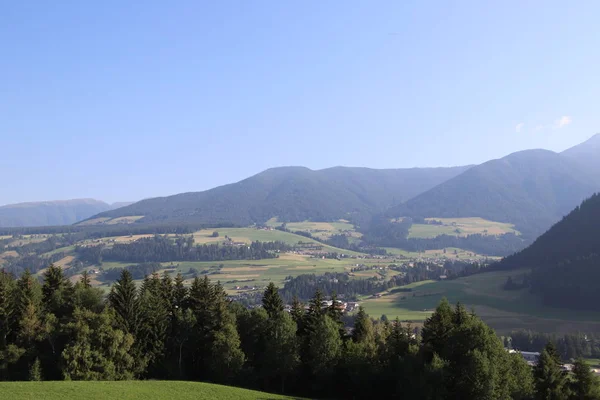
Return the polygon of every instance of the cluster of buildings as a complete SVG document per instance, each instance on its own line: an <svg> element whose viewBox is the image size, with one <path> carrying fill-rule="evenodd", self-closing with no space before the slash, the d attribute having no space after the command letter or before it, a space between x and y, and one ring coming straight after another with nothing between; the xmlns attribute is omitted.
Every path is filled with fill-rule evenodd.
<svg viewBox="0 0 600 400"><path fill-rule="evenodd" d="M359 302L348 302L336 301L336 307L341 311L347 313L352 312L357 310L359 306ZM328 308L332 306L333 302L332 300L322 301L322 308ZM287 304L284 307L285 311L290 312L293 306ZM309 305L305 305L304 307L306 311L309 309Z"/></svg>

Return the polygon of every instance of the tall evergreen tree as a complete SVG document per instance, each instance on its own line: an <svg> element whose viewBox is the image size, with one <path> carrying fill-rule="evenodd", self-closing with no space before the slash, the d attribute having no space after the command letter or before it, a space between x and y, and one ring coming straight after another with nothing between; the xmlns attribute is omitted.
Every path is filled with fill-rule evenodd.
<svg viewBox="0 0 600 400"><path fill-rule="evenodd" d="M432 353L436 353L443 358L447 356L446 348L449 335L453 328L453 311L449 303L445 297L437 307L436 310L431 317L427 318L422 329L422 341L427 351L430 352L430 358Z"/></svg>
<svg viewBox="0 0 600 400"><path fill-rule="evenodd" d="M140 306L137 289L133 280L131 274L128 270L124 269L121 274L120 279L116 281L112 288L108 298L111 307L115 310L117 326L123 331L131 334L135 337L139 328L140 320Z"/></svg>
<svg viewBox="0 0 600 400"><path fill-rule="evenodd" d="M567 374L561 370L561 364L559 355L553 342L549 342L541 353L537 364L534 370L534 379L536 391L535 396L536 400L568 400Z"/></svg>
<svg viewBox="0 0 600 400"><path fill-rule="evenodd" d="M184 279L181 273L178 273L175 279L173 291L173 303L174 307L179 309L187 307L189 290L184 286Z"/></svg>
<svg viewBox="0 0 600 400"><path fill-rule="evenodd" d="M590 366L582 359L580 358L575 361L572 373L573 373L571 384L571 395L570 399L575 400L595 400L600 399L600 388L598 379L591 370Z"/></svg>
<svg viewBox="0 0 600 400"><path fill-rule="evenodd" d="M279 294L278 288L274 284L273 282L270 282L264 292L262 300L263 307L267 312L270 318L272 318L279 314L283 312L284 308L283 302Z"/></svg>
<svg viewBox="0 0 600 400"><path fill-rule="evenodd" d="M73 297L74 293L72 284L64 275L61 267L58 267L51 263L44 274L44 283L42 287L42 301L46 312L53 313L57 318L61 319L66 316L72 314L74 305L73 302L74 298Z"/></svg>

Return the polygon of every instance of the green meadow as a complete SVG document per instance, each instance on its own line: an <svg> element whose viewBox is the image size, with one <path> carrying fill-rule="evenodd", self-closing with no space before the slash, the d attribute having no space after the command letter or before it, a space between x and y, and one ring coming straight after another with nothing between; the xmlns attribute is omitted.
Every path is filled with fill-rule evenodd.
<svg viewBox="0 0 600 400"><path fill-rule="evenodd" d="M53 381L49 382L0 382L0 398L9 400L77 400L81 399L92 400L116 399L123 400L162 400L166 399L191 400L205 399L210 400L243 400L292 399L292 397L283 396L239 388L198 382L170 381L120 381L116 382L98 381Z"/></svg>
<svg viewBox="0 0 600 400"><path fill-rule="evenodd" d="M544 305L526 289L510 291L503 290L503 285L509 275L515 278L527 272L528 271L498 271L478 274L450 281L432 281L420 282L416 287L403 287L412 291L402 291L396 288L382 294L380 298L365 298L362 304L370 315L378 317L385 313L388 318L400 317L400 319L421 322L429 316L442 298L446 297L452 303L461 302L474 311L489 325L502 334L515 329L529 329L537 331L558 333L578 331L587 332L600 332L600 312L575 312L571 310L551 308Z"/></svg>

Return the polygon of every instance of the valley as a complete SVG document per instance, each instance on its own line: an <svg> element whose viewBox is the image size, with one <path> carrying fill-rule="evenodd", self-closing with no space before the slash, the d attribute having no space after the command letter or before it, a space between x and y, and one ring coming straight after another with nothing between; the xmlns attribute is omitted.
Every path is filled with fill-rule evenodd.
<svg viewBox="0 0 600 400"><path fill-rule="evenodd" d="M516 330L528 330L560 334L576 332L600 332L600 312L588 311L574 311L564 308L557 308L545 305L526 288L518 290L504 290L503 286L509 276L516 279L530 270L487 272L453 280L441 281L424 281L383 292L377 297L369 296L362 299L362 304L370 315L379 316L384 314L390 319L396 318L421 323L430 316L441 299L445 297L453 304L459 302L471 309L500 335Z"/></svg>

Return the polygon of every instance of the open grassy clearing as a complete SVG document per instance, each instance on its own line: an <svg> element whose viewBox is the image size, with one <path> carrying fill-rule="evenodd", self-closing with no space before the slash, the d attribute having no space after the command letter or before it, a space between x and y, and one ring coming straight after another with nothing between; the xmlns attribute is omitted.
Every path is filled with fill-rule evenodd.
<svg viewBox="0 0 600 400"><path fill-rule="evenodd" d="M425 218L429 221L440 221L443 225L421 224L413 224L409 231L408 238L433 238L441 235L464 236L475 234L499 235L507 233L511 233L520 234L515 228L513 224L490 221L477 217L471 217L469 218Z"/></svg>
<svg viewBox="0 0 600 400"><path fill-rule="evenodd" d="M415 260L419 260L441 258L445 258L449 260L460 260L483 259L488 259L492 260L501 258L500 257L488 256L479 254L459 248L449 247L444 249L428 250L421 252L413 252L395 248L385 248L388 253L396 256Z"/></svg>
<svg viewBox="0 0 600 400"><path fill-rule="evenodd" d="M81 226L100 225L130 224L133 223L140 219L144 218L144 216L127 216L123 217L118 217L114 218L106 217L100 217L80 222L76 224Z"/></svg>
<svg viewBox="0 0 600 400"><path fill-rule="evenodd" d="M15 400L31 400L36 399L59 400L83 399L92 400L96 399L101 400L107 399L136 400L191 399L195 400L202 399L230 400L279 399L292 399L289 397L227 386L196 382L170 381L127 381L109 382L55 381L53 382L0 382L0 398Z"/></svg>
<svg viewBox="0 0 600 400"><path fill-rule="evenodd" d="M199 244L220 243L226 240L225 236L229 237L235 242L239 242L250 243L254 241L260 241L264 242L275 241L281 241L289 245L296 245L300 242L313 244L323 246L323 251L335 252L352 255L358 255L362 253L341 249L326 245L315 240L291 233L277 230L270 230L251 228L216 228L214 229L207 229L198 231L193 234L195 243ZM212 237L213 232L219 232L219 237Z"/></svg>
<svg viewBox="0 0 600 400"><path fill-rule="evenodd" d="M311 221L297 222L292 222L286 223L287 229L291 231L301 231L309 233L313 236L318 238L321 240L325 240L336 234L346 233L350 235L351 238L360 238L362 234L356 231L354 226L345 220L339 220L335 222L315 222ZM282 223L277 220L277 218L273 218L266 222L266 226L275 227L280 226Z"/></svg>
<svg viewBox="0 0 600 400"><path fill-rule="evenodd" d="M107 225L124 224L130 224L135 222L140 219L144 218L144 216L126 216L124 217L119 217L111 219L108 220L103 223Z"/></svg>
<svg viewBox="0 0 600 400"><path fill-rule="evenodd" d="M375 317L384 314L391 318L397 316L415 321L424 320L435 308L444 296L452 303L459 301L475 311L488 324L502 334L515 329L530 329L535 331L560 333L577 331L588 332L600 332L600 313L590 312L575 312L571 310L546 307L526 290L506 291L501 288L509 275L514 278L527 271L499 271L480 274L454 280L423 283L409 292L384 293L381 298L365 300L363 304L366 310Z"/></svg>

